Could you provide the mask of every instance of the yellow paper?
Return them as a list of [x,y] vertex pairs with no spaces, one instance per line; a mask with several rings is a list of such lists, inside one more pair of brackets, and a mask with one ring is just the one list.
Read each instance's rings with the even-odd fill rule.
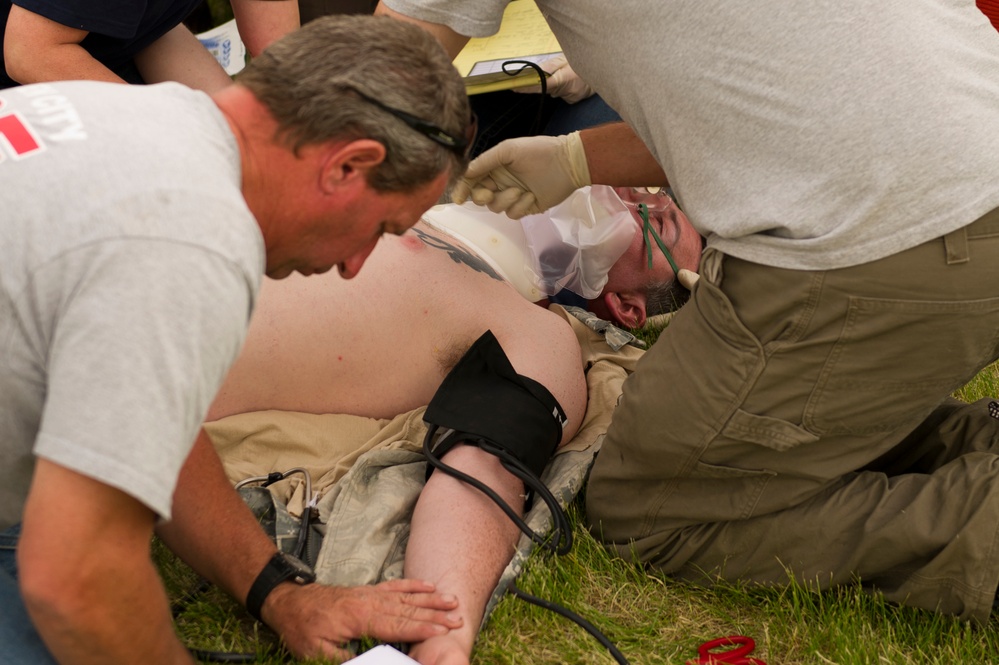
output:
[[[495,35],[484,38],[472,38],[454,60],[454,65],[465,80],[468,95],[537,84],[537,74],[529,68],[514,77],[503,73],[502,63],[509,60],[529,60],[538,64],[561,53],[561,48],[540,11],[533,0],[514,0],[507,5],[499,30]],[[516,71],[521,65],[507,66],[509,71]]]

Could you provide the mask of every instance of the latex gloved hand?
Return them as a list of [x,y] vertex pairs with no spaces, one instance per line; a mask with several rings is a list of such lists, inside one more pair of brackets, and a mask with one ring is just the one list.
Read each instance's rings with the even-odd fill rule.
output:
[[[547,95],[563,99],[570,104],[574,104],[593,95],[595,91],[576,74],[563,55],[559,55],[547,60],[541,65],[542,69],[550,74],[546,81]],[[540,85],[532,86],[514,89],[515,92],[531,93],[541,93]]]
[[689,290],[692,290],[694,286],[700,277],[698,273],[687,269],[680,269],[677,277],[681,284]]
[[578,132],[556,137],[538,136],[512,139],[501,142],[472,161],[467,171],[454,188],[451,199],[459,205],[470,199],[478,205],[484,205],[494,212],[505,213],[514,220],[527,215],[540,213],[561,202],[577,189],[591,184],[589,171],[581,139]]

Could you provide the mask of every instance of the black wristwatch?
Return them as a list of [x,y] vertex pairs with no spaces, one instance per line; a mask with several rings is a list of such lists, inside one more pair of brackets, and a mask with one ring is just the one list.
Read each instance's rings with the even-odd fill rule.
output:
[[286,581],[292,581],[300,585],[310,584],[316,580],[316,576],[313,570],[305,563],[293,556],[278,551],[268,562],[254,581],[248,593],[246,601],[246,610],[256,619],[262,622],[260,614],[264,601],[276,586]]

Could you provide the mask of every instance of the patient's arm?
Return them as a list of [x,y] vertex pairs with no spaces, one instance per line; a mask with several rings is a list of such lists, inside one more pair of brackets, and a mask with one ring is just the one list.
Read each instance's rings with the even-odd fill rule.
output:
[[[485,494],[437,470],[429,480],[414,511],[405,565],[406,576],[434,580],[438,588],[459,597],[463,626],[443,636],[431,638],[414,647],[410,655],[424,665],[466,664],[474,644],[485,607],[504,569],[512,558],[520,532],[510,519]],[[497,458],[472,446],[458,446],[443,458],[447,464],[484,482],[520,514],[523,507],[523,484],[501,466]]]
[[[263,618],[282,638],[291,651],[299,657],[322,655],[340,658],[347,654],[338,648],[347,641],[364,636],[373,636],[386,641],[409,641],[423,639],[460,626],[460,620],[450,618],[456,604],[453,598],[435,592],[433,584],[412,580],[398,580],[374,586],[347,588],[314,584],[302,586],[289,582],[278,585],[264,602],[261,612]],[[172,520],[156,530],[164,542],[196,570],[240,601],[244,601],[252,583],[276,549],[226,478],[219,459],[203,430],[182,470],[175,493]]]
[[[520,532],[500,508],[478,490],[439,471],[434,471],[421,495],[414,512],[405,563],[405,576],[434,582],[438,590],[458,597],[464,622],[461,628],[427,640],[413,648],[411,655],[424,665],[467,664],[486,605],[502,573],[514,554]],[[509,333],[493,329],[515,369],[545,385],[559,401],[569,419],[562,442],[568,442],[577,430],[585,412],[586,390],[577,342],[570,328],[562,321],[544,311],[543,319]],[[523,483],[502,467],[497,458],[473,446],[459,445],[442,458],[447,464],[484,482],[519,513],[523,512]]]

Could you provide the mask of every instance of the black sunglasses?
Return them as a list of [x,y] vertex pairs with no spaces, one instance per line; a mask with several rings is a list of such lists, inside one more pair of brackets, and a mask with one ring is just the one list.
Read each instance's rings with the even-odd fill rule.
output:
[[401,110],[385,104],[378,100],[352,88],[357,95],[367,102],[391,114],[413,129],[419,132],[434,142],[446,148],[460,158],[467,157],[475,137],[477,122],[476,116],[472,112],[471,121],[467,129],[465,137],[456,137],[437,126]]

